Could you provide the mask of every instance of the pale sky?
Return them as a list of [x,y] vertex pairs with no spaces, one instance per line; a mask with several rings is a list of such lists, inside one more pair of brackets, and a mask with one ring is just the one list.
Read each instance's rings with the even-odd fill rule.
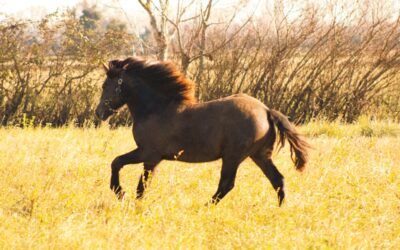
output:
[[[117,17],[128,23],[128,27],[131,31],[138,32],[148,24],[148,16],[147,14],[140,5],[137,0],[53,0],[0,0],[0,22],[8,17],[12,17],[26,19],[37,20],[50,13],[57,11],[62,12],[77,5],[81,5],[83,2],[87,2],[89,6],[96,5],[104,17]],[[214,13],[213,15],[217,13],[221,14],[225,12],[233,11],[238,2],[248,3],[246,8],[240,9],[236,20],[246,20],[248,15],[252,14],[260,7],[261,3],[266,3],[274,0],[214,0],[215,8],[213,9]],[[171,7],[176,6],[178,0],[170,0]],[[196,4],[203,2],[208,2],[208,0],[196,0]],[[188,0],[179,0],[184,4],[188,4]]]
[[[53,12],[57,10],[64,10],[69,7],[72,7],[79,3],[83,3],[83,0],[13,0],[0,0],[0,13],[25,18],[37,18],[49,13]],[[125,11],[130,13],[141,12],[143,11],[137,0],[86,0],[90,5],[95,4],[102,8],[112,9],[116,10],[121,8]],[[223,7],[226,5],[232,5],[241,0],[216,0],[219,7]],[[266,0],[246,0],[243,2],[268,1]],[[170,5],[172,5],[178,0],[172,0]]]
[[[4,14],[13,17],[28,19],[39,19],[45,15],[52,12],[65,10],[83,2],[85,0],[0,0],[0,21],[5,19]],[[105,10],[104,16],[116,16],[124,19],[128,19],[129,23],[134,23],[138,24],[143,18],[147,18],[147,15],[139,4],[137,0],[86,0],[89,5],[96,4],[101,10]],[[283,0],[283,4],[290,3],[298,6],[304,6],[311,2],[324,6],[333,1],[337,3],[343,2],[338,5],[338,16],[342,12],[340,7],[344,5],[351,5],[356,2],[364,5],[368,2],[373,5],[385,5],[384,9],[387,9],[396,13],[400,13],[400,0],[355,0],[353,3],[353,0],[291,0],[287,1]],[[267,8],[270,10],[276,0],[214,0],[219,13],[235,6],[237,2],[249,2],[247,9],[242,9],[240,15],[246,16],[246,14],[254,13],[254,9]],[[175,6],[175,3],[179,0],[170,0],[171,6]],[[292,16],[296,18],[295,10],[291,7]],[[180,0],[184,3],[190,0]],[[199,2],[207,0],[196,0]]]
[[[34,19],[39,18],[46,14],[59,10],[60,11],[73,7],[77,4],[84,2],[81,0],[64,0],[60,1],[56,0],[0,0],[0,13],[18,17],[25,18]],[[120,9],[122,7],[126,11],[141,11],[140,7],[136,1],[132,0],[113,0],[107,1],[89,0],[87,1],[90,5],[95,4],[100,7]]]
[[55,11],[59,8],[60,9],[65,9],[66,7],[70,7],[74,5],[80,1],[76,0],[65,0],[61,1],[49,0],[43,0],[39,1],[31,0],[0,0],[0,12],[12,15],[26,15],[30,17],[31,13],[30,12],[38,11],[37,15],[42,15],[42,13],[47,13]]

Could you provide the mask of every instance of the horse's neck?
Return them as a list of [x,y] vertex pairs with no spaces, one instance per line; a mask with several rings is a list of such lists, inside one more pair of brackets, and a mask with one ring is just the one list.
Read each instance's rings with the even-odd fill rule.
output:
[[[169,116],[179,110],[180,106],[179,104],[168,102],[162,99],[152,99],[145,101],[141,100],[137,100],[129,102],[127,104],[134,122],[138,122],[146,120],[150,116],[155,116],[159,115],[160,116],[167,115]],[[172,113],[169,115],[167,114]]]
[[182,105],[173,101],[169,100],[164,96],[147,85],[145,84],[141,84],[136,87],[128,96],[127,103],[132,117],[135,122],[146,120],[147,117],[157,115],[165,115],[169,116],[178,111],[182,106]]

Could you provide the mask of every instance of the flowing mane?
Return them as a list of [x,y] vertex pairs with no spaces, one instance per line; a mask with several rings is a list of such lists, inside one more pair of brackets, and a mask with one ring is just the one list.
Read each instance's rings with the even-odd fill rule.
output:
[[154,89],[166,96],[169,100],[184,104],[192,104],[197,102],[195,95],[195,86],[193,82],[187,78],[176,67],[172,62],[166,61],[150,61],[135,57],[129,57],[124,60],[114,60],[109,62],[109,66],[107,72],[107,77],[116,77],[124,70],[129,75],[135,77],[139,77]]

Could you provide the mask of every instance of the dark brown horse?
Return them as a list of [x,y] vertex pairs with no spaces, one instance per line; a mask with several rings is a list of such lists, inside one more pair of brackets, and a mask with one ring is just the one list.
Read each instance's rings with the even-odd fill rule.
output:
[[119,172],[122,167],[128,164],[144,163],[144,172],[140,178],[137,190],[137,198],[142,198],[149,176],[162,160],[177,160],[190,163],[212,161],[222,158],[222,166],[220,179],[217,191],[213,196],[211,202],[216,204],[233,188],[238,167],[243,160],[249,157],[259,166],[277,192],[280,206],[285,196],[284,187],[284,178],[271,160],[271,155],[276,139],[275,125],[278,130],[280,147],[284,146],[285,138],[289,142],[295,166],[299,170],[303,169],[307,161],[307,151],[308,145],[300,136],[286,117],[279,112],[268,108],[256,99],[244,94],[238,94],[216,100],[198,104],[194,95],[194,84],[176,69],[171,62],[151,62],[136,58],[126,58],[128,59],[111,61],[105,68],[107,77],[104,83],[101,98],[95,113],[104,121],[126,103],[134,120],[133,133],[138,148],[115,158],[111,165],[111,188],[120,199],[124,195],[119,180]]

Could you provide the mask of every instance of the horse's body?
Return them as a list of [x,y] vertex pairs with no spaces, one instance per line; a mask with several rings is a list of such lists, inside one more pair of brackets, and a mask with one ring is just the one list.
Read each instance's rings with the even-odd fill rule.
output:
[[[153,115],[143,122],[135,124],[133,134],[138,147],[152,151],[147,153],[162,158],[173,159],[188,162],[203,162],[216,160],[226,155],[236,154],[237,160],[242,160],[256,151],[260,146],[268,143],[268,138],[273,136],[267,117],[267,108],[257,100],[246,95],[240,94],[217,100],[199,104],[195,104],[178,109],[172,108],[161,115]],[[267,136],[269,130],[271,136]]]
[[236,174],[239,165],[246,157],[251,157],[264,173],[277,191],[280,205],[284,198],[284,179],[271,160],[271,154],[276,138],[275,126],[278,127],[282,147],[286,136],[295,155],[295,162],[297,169],[301,170],[305,165],[307,158],[306,149],[308,144],[301,139],[286,117],[274,110],[270,110],[263,104],[256,99],[244,94],[238,94],[216,100],[198,104],[194,99],[193,84],[181,75],[170,63],[159,63],[153,64],[137,59],[129,58],[124,61],[112,61],[107,69],[107,79],[103,87],[103,92],[101,100],[96,112],[102,119],[106,119],[117,109],[126,102],[134,119],[133,134],[138,148],[128,153],[115,158],[112,165],[111,187],[121,199],[124,193],[119,183],[119,171],[123,165],[144,162],[144,172],[139,181],[137,192],[137,198],[142,197],[149,175],[162,160],[175,160],[187,162],[204,162],[216,160],[222,158],[223,163],[220,182],[217,191],[213,197],[212,202],[216,203],[226,195],[233,187]]

